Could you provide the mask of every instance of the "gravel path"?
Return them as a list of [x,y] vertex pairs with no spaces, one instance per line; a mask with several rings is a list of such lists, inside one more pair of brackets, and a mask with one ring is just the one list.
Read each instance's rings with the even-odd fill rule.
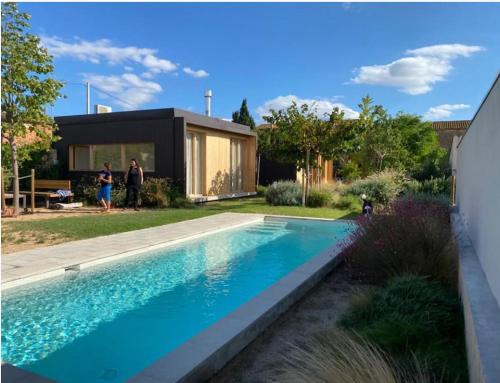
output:
[[353,293],[353,287],[360,286],[359,282],[354,278],[343,264],[329,275],[317,286],[304,297],[236,357],[222,370],[210,380],[210,383],[258,383],[281,382],[280,377],[283,373],[281,358],[287,353],[287,343],[298,341],[305,336],[311,335],[317,332],[335,327],[337,321],[348,307],[350,298]]

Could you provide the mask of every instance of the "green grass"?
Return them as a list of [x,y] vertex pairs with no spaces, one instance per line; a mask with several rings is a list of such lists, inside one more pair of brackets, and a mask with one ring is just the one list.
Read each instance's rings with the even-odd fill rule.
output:
[[151,227],[188,220],[225,212],[252,213],[257,213],[296,216],[320,218],[352,218],[358,215],[356,211],[327,208],[311,208],[280,206],[268,206],[262,197],[212,202],[192,208],[178,209],[144,210],[138,213],[103,215],[94,214],[86,216],[67,217],[54,219],[15,221],[4,222],[5,227],[9,233],[14,232],[24,233],[29,232],[36,233],[37,239],[42,235],[55,235],[59,238],[66,238],[72,240],[89,238]]

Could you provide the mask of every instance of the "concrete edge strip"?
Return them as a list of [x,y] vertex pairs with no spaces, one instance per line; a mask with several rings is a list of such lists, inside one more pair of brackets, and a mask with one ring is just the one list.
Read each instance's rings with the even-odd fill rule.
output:
[[458,248],[459,260],[459,284],[464,313],[466,343],[470,382],[500,382],[500,336],[500,308],[491,290],[479,260],[461,219],[456,209],[451,214],[452,226]]
[[81,270],[91,267],[115,261],[139,254],[173,246],[184,242],[204,237],[210,235],[263,221],[266,217],[263,215],[260,217],[255,217],[248,221],[217,229],[204,231],[191,235],[184,236],[156,244],[124,251],[109,255],[104,255],[96,259],[80,263],[77,265],[68,265],[65,267],[59,267],[55,269],[32,274],[5,282],[1,284],[1,291],[5,291],[17,287],[47,279],[64,275],[67,269],[76,266]]
[[126,382],[133,383],[199,382],[207,380],[217,372],[260,334],[339,264],[342,260],[338,256],[344,248],[335,244],[285,276],[258,295],[208,328],[164,356],[131,378]]

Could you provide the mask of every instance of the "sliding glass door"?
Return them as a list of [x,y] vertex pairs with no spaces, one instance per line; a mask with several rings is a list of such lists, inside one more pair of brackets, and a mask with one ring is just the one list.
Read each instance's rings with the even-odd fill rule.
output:
[[202,195],[202,138],[200,133],[187,132],[186,137],[186,191],[188,195]]
[[244,145],[242,140],[235,139],[231,139],[230,147],[230,159],[231,171],[230,175],[231,179],[231,192],[238,192],[243,191],[243,177],[244,155]]

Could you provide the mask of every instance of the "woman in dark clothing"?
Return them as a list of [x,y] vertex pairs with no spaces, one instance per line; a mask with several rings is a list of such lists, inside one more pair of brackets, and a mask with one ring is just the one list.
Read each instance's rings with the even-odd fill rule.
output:
[[138,210],[138,204],[139,194],[140,188],[143,182],[143,170],[139,165],[136,159],[131,159],[129,168],[125,175],[126,191],[126,207],[130,206],[131,198],[133,202],[134,210]]
[[361,197],[363,202],[362,209],[362,214],[367,217],[372,215],[373,213],[373,207],[372,203],[368,200],[366,195],[362,193]]

